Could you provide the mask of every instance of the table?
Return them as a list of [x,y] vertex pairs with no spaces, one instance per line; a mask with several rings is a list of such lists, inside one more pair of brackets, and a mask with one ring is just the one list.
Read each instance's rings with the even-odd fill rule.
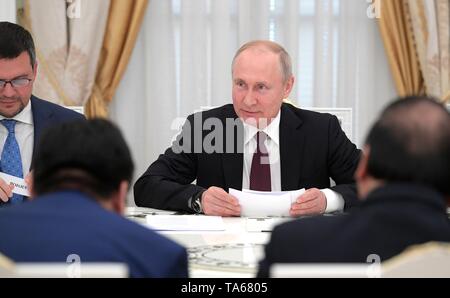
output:
[[[170,231],[158,232],[165,236],[186,247],[189,255],[189,271],[190,277],[197,277],[250,278],[256,275],[258,262],[263,256],[264,245],[269,241],[270,235],[270,231],[252,231],[249,228],[249,223],[253,222],[253,219],[243,218],[224,218],[225,231],[204,231],[200,232],[194,231]],[[178,216],[173,212],[148,208],[134,207],[128,207],[126,211],[126,216],[130,219],[145,225],[147,214],[157,214]],[[273,225],[290,219],[282,218],[271,219],[271,225]]]

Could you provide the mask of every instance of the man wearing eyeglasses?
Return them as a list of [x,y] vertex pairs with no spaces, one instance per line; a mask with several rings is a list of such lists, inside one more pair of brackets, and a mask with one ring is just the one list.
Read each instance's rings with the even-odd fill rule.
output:
[[[37,65],[35,47],[31,34],[23,28],[15,24],[7,22],[0,22],[0,153],[0,172],[20,178],[26,177],[32,166],[32,160],[34,149],[37,145],[42,130],[48,126],[84,117],[80,114],[52,103],[39,99],[32,95],[33,85],[36,78],[38,63]],[[26,198],[13,192],[13,187],[0,178],[0,207],[22,203]]]

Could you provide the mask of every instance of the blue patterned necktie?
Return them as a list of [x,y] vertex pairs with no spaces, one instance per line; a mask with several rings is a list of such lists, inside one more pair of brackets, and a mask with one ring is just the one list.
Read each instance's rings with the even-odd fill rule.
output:
[[[8,131],[8,135],[4,145],[3,150],[1,156],[1,169],[4,173],[21,178],[23,178],[23,171],[21,157],[19,147],[15,135],[15,130],[16,120],[9,120],[5,119],[0,121],[4,125]],[[15,204],[23,202],[23,195],[13,194],[13,196],[10,200],[11,204]]]

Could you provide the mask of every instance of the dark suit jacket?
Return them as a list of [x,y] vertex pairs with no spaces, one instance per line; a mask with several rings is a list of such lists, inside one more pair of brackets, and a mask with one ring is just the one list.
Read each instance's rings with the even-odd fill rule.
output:
[[61,106],[38,98],[33,95],[30,100],[33,117],[34,127],[34,149],[33,151],[34,153],[39,142],[42,132],[48,127],[57,124],[70,121],[85,119],[85,117],[81,114]]
[[91,198],[79,192],[73,191],[64,191],[41,196],[26,204],[14,205],[8,208],[0,209],[0,252],[16,262],[60,262],[65,263],[68,256],[72,254],[77,254],[83,262],[116,262],[128,264],[131,277],[187,277],[187,257],[185,249],[151,230],[124,218],[103,208]]
[[[343,195],[347,208],[357,201],[353,176],[360,156],[360,151],[348,139],[342,130],[336,117],[328,114],[323,114],[299,109],[289,104],[283,104],[281,108],[280,137],[281,179],[282,190],[295,190],[303,188],[330,188],[330,177],[338,184],[331,189]],[[221,187],[228,192],[228,188],[242,189],[243,161],[243,126],[241,121],[237,120],[238,125],[233,138],[226,137],[231,132],[227,130],[222,139],[215,141],[222,141],[225,153],[208,153],[203,150],[196,154],[194,150],[197,140],[191,142],[191,153],[174,153],[174,145],[160,156],[137,181],[134,187],[135,202],[139,206],[185,211],[191,211],[188,205],[188,199],[211,186]],[[200,131],[205,120],[218,119],[226,128],[226,119],[238,119],[232,104],[198,114],[189,116],[182,132],[176,142],[186,146],[186,136],[190,136],[194,140],[194,135],[201,136],[200,144],[212,130],[206,130]],[[201,117],[201,123],[195,124],[194,119]],[[234,147],[236,153],[228,153],[230,147]],[[196,179],[197,185],[190,184]],[[229,144],[229,140],[234,140],[234,144]]]
[[358,208],[348,215],[330,216],[323,216],[300,219],[277,226],[272,233],[271,239],[265,250],[265,258],[260,264],[258,277],[267,277],[270,266],[275,263],[332,263],[336,262],[351,263],[366,263],[367,257],[371,254],[378,254],[383,261],[400,253],[409,246],[433,241],[450,242],[450,222],[446,213],[446,207],[444,198],[436,192],[423,186],[400,184],[393,184],[374,190]]
[[[40,99],[32,95],[30,99],[34,125],[34,137],[33,154],[32,161],[30,167],[30,171],[33,167],[34,155],[42,133],[47,128],[53,125],[59,124],[65,122],[83,119],[85,119],[85,117],[79,113],[50,102]],[[7,203],[0,202],[0,207],[10,205]],[[0,154],[3,149],[4,148],[0,148]]]

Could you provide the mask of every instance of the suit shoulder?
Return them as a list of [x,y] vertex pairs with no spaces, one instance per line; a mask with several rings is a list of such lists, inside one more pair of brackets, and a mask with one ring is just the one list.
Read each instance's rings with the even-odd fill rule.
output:
[[188,116],[189,121],[195,117],[199,117],[203,120],[211,118],[225,119],[228,118],[237,118],[232,104],[228,104],[222,106],[213,108],[206,110],[197,112]]
[[287,222],[275,227],[272,234],[277,239],[285,239],[282,241],[290,241],[294,237],[304,239],[306,242],[317,238],[319,234],[319,237],[329,238],[339,232],[345,224],[348,219],[346,216],[316,216],[318,217],[303,218]]
[[296,107],[290,104],[283,104],[283,108],[288,111],[292,112],[295,114],[300,118],[305,121],[316,121],[327,122],[334,118],[336,119],[336,116],[333,115],[328,113],[323,113],[305,109],[299,108]]
[[184,248],[175,242],[159,234],[154,231],[147,228],[124,217],[113,214],[116,219],[117,224],[123,227],[124,236],[129,236],[134,239],[142,241],[141,245],[148,245],[145,249],[150,248],[154,251],[179,254],[184,252],[186,250]]
[[33,96],[32,99],[31,98],[34,107],[38,107],[41,110],[45,110],[50,112],[56,116],[61,119],[68,120],[78,120],[85,119],[84,115],[81,114],[72,110],[59,105]]

